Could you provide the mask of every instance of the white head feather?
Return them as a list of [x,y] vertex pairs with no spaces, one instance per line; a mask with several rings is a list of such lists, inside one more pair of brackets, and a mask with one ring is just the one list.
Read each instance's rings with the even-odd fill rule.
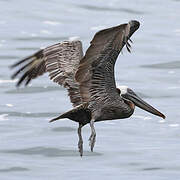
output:
[[121,92],[120,91],[120,95],[128,93],[127,92],[128,86],[118,86],[118,88],[119,88]]

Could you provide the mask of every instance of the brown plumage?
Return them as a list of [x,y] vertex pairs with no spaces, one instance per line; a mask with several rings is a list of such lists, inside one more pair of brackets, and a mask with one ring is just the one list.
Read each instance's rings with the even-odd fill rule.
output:
[[[125,89],[117,89],[114,77],[114,67],[116,60],[124,45],[126,45],[128,51],[130,52],[131,47],[129,42],[131,42],[130,37],[139,27],[139,22],[135,21],[130,21],[129,23],[102,30],[96,33],[87,50],[83,57],[82,46],[81,41],[67,41],[53,45],[37,52],[33,55],[26,58],[11,66],[20,68],[11,76],[14,78],[20,76],[17,86],[20,86],[23,82],[26,86],[33,79],[47,72],[49,73],[50,79],[66,88],[68,91],[70,99],[74,107],[73,109],[51,120],[50,122],[64,118],[68,118],[79,123],[78,133],[79,137],[79,141],[78,146],[81,157],[83,153],[83,142],[81,132],[81,128],[88,123],[90,123],[91,129],[90,144],[92,152],[95,142],[96,135],[94,126],[94,122],[99,121],[126,118],[133,114],[135,106],[136,105],[150,112],[159,116],[166,117],[161,113],[144,103],[143,105],[138,102],[139,98],[131,89],[127,88],[125,90],[128,93],[122,93]],[[127,95],[130,91],[135,100]],[[146,109],[142,106],[146,105]]]
[[79,89],[79,84],[75,81],[74,77],[76,72],[79,65],[80,60],[83,56],[82,47],[82,43],[79,41],[70,41],[72,42],[64,41],[66,42],[59,43],[48,47],[39,51],[31,56],[28,57],[12,65],[11,68],[13,68],[18,67],[19,69],[12,75],[12,79],[17,78],[15,77],[20,76],[17,86],[19,86],[23,83],[27,86],[33,78],[34,79],[42,75],[48,71],[50,79],[66,88],[68,91],[70,99],[74,107],[82,103],[80,94]]

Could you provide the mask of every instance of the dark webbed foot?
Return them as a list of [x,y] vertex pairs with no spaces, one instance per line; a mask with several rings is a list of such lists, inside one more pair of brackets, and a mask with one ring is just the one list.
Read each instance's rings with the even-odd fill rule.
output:
[[81,124],[79,124],[78,131],[79,140],[78,143],[78,147],[80,154],[81,158],[83,154],[83,141],[81,132],[81,128],[84,126]]
[[94,125],[94,121],[93,118],[90,122],[91,132],[91,134],[89,138],[89,144],[91,148],[92,153],[93,152],[94,144],[95,146],[96,137],[96,133]]

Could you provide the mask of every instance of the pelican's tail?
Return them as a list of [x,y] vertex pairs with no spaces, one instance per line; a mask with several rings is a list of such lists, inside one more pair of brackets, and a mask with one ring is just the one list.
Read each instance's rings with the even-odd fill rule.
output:
[[68,112],[64,113],[61,115],[57,117],[50,120],[49,122],[52,122],[60,119],[67,118],[67,116],[66,116]]
[[88,103],[82,103],[84,104],[79,104],[81,105],[77,106],[73,109],[69,111],[64,113],[57,117],[49,121],[50,122],[52,122],[60,119],[67,118],[84,125],[90,122],[91,118],[91,113],[89,109],[88,108]]

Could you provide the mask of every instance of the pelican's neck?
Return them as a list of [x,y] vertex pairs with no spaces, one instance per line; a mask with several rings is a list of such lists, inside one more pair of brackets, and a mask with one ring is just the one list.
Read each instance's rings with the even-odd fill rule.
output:
[[126,111],[127,117],[129,117],[134,113],[135,107],[134,103],[131,101],[123,98],[124,102],[127,106],[129,108],[126,109],[127,113]]
[[128,100],[129,101],[125,100],[125,102],[133,111],[135,108],[135,107],[134,103]]

